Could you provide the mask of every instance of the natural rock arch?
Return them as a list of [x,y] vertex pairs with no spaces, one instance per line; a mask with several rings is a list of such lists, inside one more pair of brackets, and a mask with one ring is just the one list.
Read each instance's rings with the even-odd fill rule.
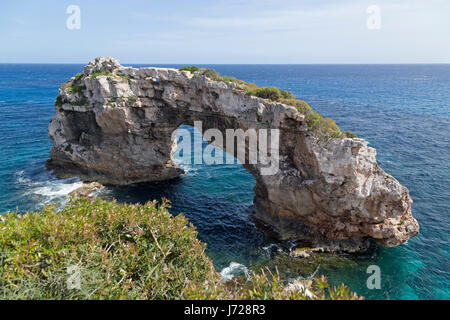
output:
[[169,180],[177,177],[184,172],[171,159],[176,142],[171,135],[181,124],[194,125],[194,121],[202,121],[203,129],[216,128],[225,133],[225,129],[279,129],[280,138],[279,159],[280,171],[274,175],[261,175],[262,165],[243,164],[255,178],[255,216],[275,229],[283,239],[309,238],[333,248],[354,251],[367,248],[367,238],[385,246],[397,246],[418,233],[419,226],[411,213],[411,200],[407,189],[378,166],[375,159],[376,151],[363,139],[338,138],[322,141],[309,131],[303,116],[294,107],[247,95],[236,84],[213,81],[201,74],[162,68],[139,68],[123,67],[113,58],[98,58],[84,68],[84,72],[61,87],[54,116],[49,127],[49,134],[53,142],[48,166],[61,176],[73,175],[107,184],[127,184],[139,182]]

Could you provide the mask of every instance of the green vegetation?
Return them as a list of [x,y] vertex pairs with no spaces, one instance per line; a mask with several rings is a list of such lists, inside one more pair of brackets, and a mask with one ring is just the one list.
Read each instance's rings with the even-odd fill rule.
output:
[[128,102],[132,104],[136,103],[137,99],[137,97],[135,96],[131,96],[127,98]]
[[99,71],[95,72],[92,72],[89,76],[93,78],[95,78],[99,76],[113,76],[115,75],[111,72],[107,71]]
[[178,70],[183,71],[188,71],[192,73],[197,72],[201,71],[200,70],[200,68],[195,66],[186,66],[181,68]]
[[84,79],[85,76],[84,73],[77,73],[74,79],[74,82],[78,82],[83,79]]
[[81,99],[77,101],[70,102],[71,105],[76,106],[83,106],[88,104],[88,102],[87,98],[83,95],[82,95]]
[[352,132],[353,131],[348,130],[344,132],[344,135],[348,138],[357,138],[357,135]]
[[65,148],[64,150],[67,152],[70,152],[72,155],[73,151],[71,144],[68,144]]
[[289,91],[279,89],[275,87],[264,87],[258,88],[255,84],[251,83],[245,83],[244,89],[246,90],[247,94],[265,99],[268,99],[272,101],[280,101],[284,103],[283,101],[292,103],[300,100],[295,100],[295,96]]
[[255,83],[250,83],[230,77],[226,77],[222,76],[214,70],[192,66],[190,67],[184,67],[178,70],[184,71],[188,71],[192,73],[197,72],[215,81],[231,82],[239,84],[244,91],[249,95],[258,97],[276,102],[280,102],[295,107],[301,114],[305,115],[305,119],[308,125],[308,130],[316,133],[320,136],[322,140],[326,140],[330,138],[358,138],[355,134],[350,131],[342,132],[335,122],[329,118],[325,118],[317,112],[313,111],[309,105],[305,101],[296,99],[293,93],[289,91],[279,89],[275,87],[258,87]]
[[106,105],[112,108],[115,108],[116,107],[115,102],[116,104],[117,98],[115,97],[108,99]]
[[63,103],[62,98],[59,94],[55,101],[55,105],[59,107],[62,107]]
[[296,257],[291,254],[293,253],[280,252],[268,261],[254,266],[254,270],[258,270],[263,268],[268,269],[274,273],[278,272],[289,278],[296,278],[300,276],[307,278],[319,272],[326,274],[343,268],[350,269],[358,267],[358,263],[349,256],[340,255],[340,254],[320,252],[321,251],[307,250],[310,248],[297,248],[296,251],[304,251],[307,255]]
[[99,76],[115,77],[113,76],[119,77],[126,80],[129,80],[130,77],[124,74],[119,73],[115,73],[103,70],[99,71],[90,73],[92,74],[86,75],[83,73],[78,73],[75,77],[73,81],[73,83],[79,83],[79,81],[87,77],[90,77],[95,78]]
[[261,87],[263,88],[258,88],[250,95],[253,95],[264,99],[268,99],[274,101],[279,101],[282,97],[281,92],[278,88],[274,87]]
[[77,82],[74,81],[70,87],[68,89],[69,92],[72,93],[80,93],[80,94],[87,88],[83,85],[78,85]]
[[269,100],[283,103],[295,107],[301,114],[305,115],[305,119],[308,125],[308,130],[316,133],[323,138],[327,139],[330,138],[338,138],[345,137],[354,138],[357,136],[349,131],[344,134],[333,120],[329,118],[325,118],[317,112],[313,111],[309,105],[305,101],[296,99],[292,92],[279,89],[275,87],[258,87],[254,84],[246,84],[244,88],[247,94]]
[[[174,217],[168,212],[169,202],[165,199],[159,206],[155,201],[143,205],[121,204],[99,200],[74,199],[64,209],[58,210],[53,206],[45,207],[42,213],[28,213],[24,214],[8,213],[0,217],[0,299],[212,299],[309,299],[303,292],[286,292],[278,274],[267,271],[252,275],[251,280],[242,278],[224,284],[211,261],[204,253],[205,245],[198,240],[195,229],[182,214]],[[313,280],[311,289],[317,295],[317,299],[357,299],[356,295],[343,286],[331,288],[324,278]],[[80,267],[81,289],[68,289],[68,267]]]
[[115,75],[116,76],[121,78],[125,80],[129,80],[131,78],[127,75],[123,74],[119,72],[116,72]]
[[[362,300],[363,298],[350,291],[345,285],[335,286],[330,286],[326,278],[322,276],[309,281],[308,290],[314,295],[309,297],[306,292],[298,290],[286,290],[286,283],[283,282],[278,273],[273,273],[268,269],[262,270],[258,273],[252,272],[249,278],[243,277],[239,277],[232,281],[225,283],[219,280],[208,280],[204,286],[199,287],[189,286],[185,292],[185,299],[200,300],[210,299],[231,300]],[[306,283],[302,281],[302,286]]]
[[82,73],[78,73],[73,80],[71,80],[65,83],[62,87],[62,89],[69,89],[67,90],[71,93],[78,93],[82,94],[86,87],[85,85],[80,84],[80,81],[84,78],[84,74]]
[[219,73],[212,69],[201,68],[194,66],[188,66],[178,69],[181,71],[188,71],[192,73],[197,72],[211,79],[211,80],[224,82],[226,83],[230,83],[245,84],[245,82],[241,80],[235,79],[234,77],[228,76],[223,76],[219,74]]

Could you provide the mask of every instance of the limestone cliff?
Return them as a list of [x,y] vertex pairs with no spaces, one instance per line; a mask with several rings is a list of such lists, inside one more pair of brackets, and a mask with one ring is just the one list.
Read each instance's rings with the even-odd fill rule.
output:
[[419,227],[411,212],[411,200],[407,189],[391,176],[385,173],[376,163],[376,151],[363,139],[338,138],[323,141],[309,130],[303,115],[291,106],[247,95],[237,84],[214,81],[201,74],[162,68],[134,68],[122,66],[113,58],[98,58],[84,67],[84,72],[61,87],[56,103],[56,111],[49,127],[49,134],[53,142],[48,166],[61,176],[76,175],[88,181],[97,181],[104,184],[127,184],[141,182],[167,180],[180,176],[183,172],[171,159],[176,144],[171,133],[182,124],[193,125],[194,121],[202,121],[204,130],[215,127],[223,132],[227,129],[275,128],[280,130],[280,171],[274,175],[262,175],[263,164],[244,165],[256,179],[255,194],[255,216],[275,229],[283,239],[307,238],[340,249],[351,251],[365,249],[369,238],[384,246],[397,246],[418,233]]

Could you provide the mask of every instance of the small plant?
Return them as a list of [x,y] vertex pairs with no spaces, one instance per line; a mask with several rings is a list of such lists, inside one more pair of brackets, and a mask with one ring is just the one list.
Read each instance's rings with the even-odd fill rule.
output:
[[70,86],[68,90],[69,92],[74,94],[77,93],[81,93],[87,88],[83,85],[81,86],[75,85],[77,84],[72,84],[72,86]]
[[313,112],[311,108],[305,101],[296,99],[284,99],[284,98],[279,101],[281,102],[288,105],[293,106],[298,110],[298,112],[304,115],[308,114]]
[[108,76],[113,76],[115,75],[111,72],[107,71],[96,71],[98,72],[94,72],[90,74],[90,77],[95,78],[99,76],[105,76],[110,77]]
[[345,137],[348,138],[357,138],[357,135],[352,132],[353,131],[348,130],[344,132]]
[[128,102],[132,104],[136,103],[137,99],[137,97],[135,96],[132,96],[128,97]]
[[278,101],[283,97],[279,89],[275,87],[261,87],[263,88],[258,88],[254,93],[253,95],[264,99],[268,99],[274,101]]
[[115,108],[115,103],[117,100],[117,98],[111,98],[107,101],[106,105],[110,107]]
[[76,106],[83,106],[88,104],[88,102],[87,98],[83,96],[80,100],[72,102],[70,102],[71,105]]
[[130,81],[130,77],[127,75],[120,73],[116,73],[116,77],[117,76],[123,79],[128,81],[129,79]]
[[84,73],[80,73],[76,74],[76,75],[74,79],[74,82],[78,82],[83,79],[85,78],[85,77]]
[[179,71],[189,71],[190,73],[199,72],[200,70],[200,68],[196,66],[186,66],[181,68],[180,67]]
[[181,71],[188,71],[192,73],[197,72],[211,79],[211,80],[224,82],[226,83],[230,83],[245,84],[245,82],[243,81],[230,76],[221,76],[219,73],[212,69],[201,68],[194,66],[186,66],[179,69]]
[[60,108],[61,108],[63,104],[62,98],[60,95],[56,98],[55,103],[55,105],[59,107]]
[[295,99],[295,97],[292,92],[284,90],[279,90],[281,95],[283,99]]
[[87,87],[83,84],[80,84],[81,80],[85,78],[85,75],[82,73],[78,73],[74,78],[74,79],[69,81],[65,83],[62,87],[63,90],[68,89],[69,92],[74,94],[78,93],[82,93],[86,88]]
[[221,77],[221,75],[214,70],[212,69],[206,69],[201,71],[201,74],[211,79],[212,80],[219,81]]
[[68,153],[73,154],[73,150],[71,144],[68,144],[65,148],[64,150],[67,152],[70,152]]

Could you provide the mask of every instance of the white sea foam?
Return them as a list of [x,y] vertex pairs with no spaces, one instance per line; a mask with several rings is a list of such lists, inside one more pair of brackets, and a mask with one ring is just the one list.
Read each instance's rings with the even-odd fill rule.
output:
[[278,253],[282,253],[284,251],[282,247],[278,244],[273,243],[262,247],[263,252],[268,258],[272,258],[274,256]]
[[38,207],[49,204],[54,203],[62,205],[66,203],[68,199],[68,195],[73,191],[82,186],[82,182],[77,179],[69,179],[59,180],[44,176],[41,176],[35,179],[29,178],[23,170],[22,170],[16,173],[16,182],[24,187],[25,191],[23,195],[32,199],[38,203]]
[[222,277],[225,281],[231,280],[233,277],[237,276],[244,275],[247,277],[249,277],[248,269],[245,265],[233,262],[231,262],[229,266],[224,268],[220,273]]
[[49,198],[56,198],[66,196],[71,192],[82,186],[82,182],[68,183],[54,181],[48,182],[43,186],[33,189],[32,193],[43,196]]
[[16,174],[15,175],[17,183],[25,185],[27,185],[31,184],[31,180],[27,177],[26,178],[24,170],[23,170],[16,172]]
[[179,167],[185,171],[185,175],[191,175],[189,176],[196,175],[198,168],[193,167],[188,164],[183,163],[175,161],[175,162]]
[[267,245],[268,246],[264,246],[261,248],[265,251],[269,251],[273,249],[274,247],[277,251],[279,248],[280,247],[276,244],[272,244],[274,243]]

